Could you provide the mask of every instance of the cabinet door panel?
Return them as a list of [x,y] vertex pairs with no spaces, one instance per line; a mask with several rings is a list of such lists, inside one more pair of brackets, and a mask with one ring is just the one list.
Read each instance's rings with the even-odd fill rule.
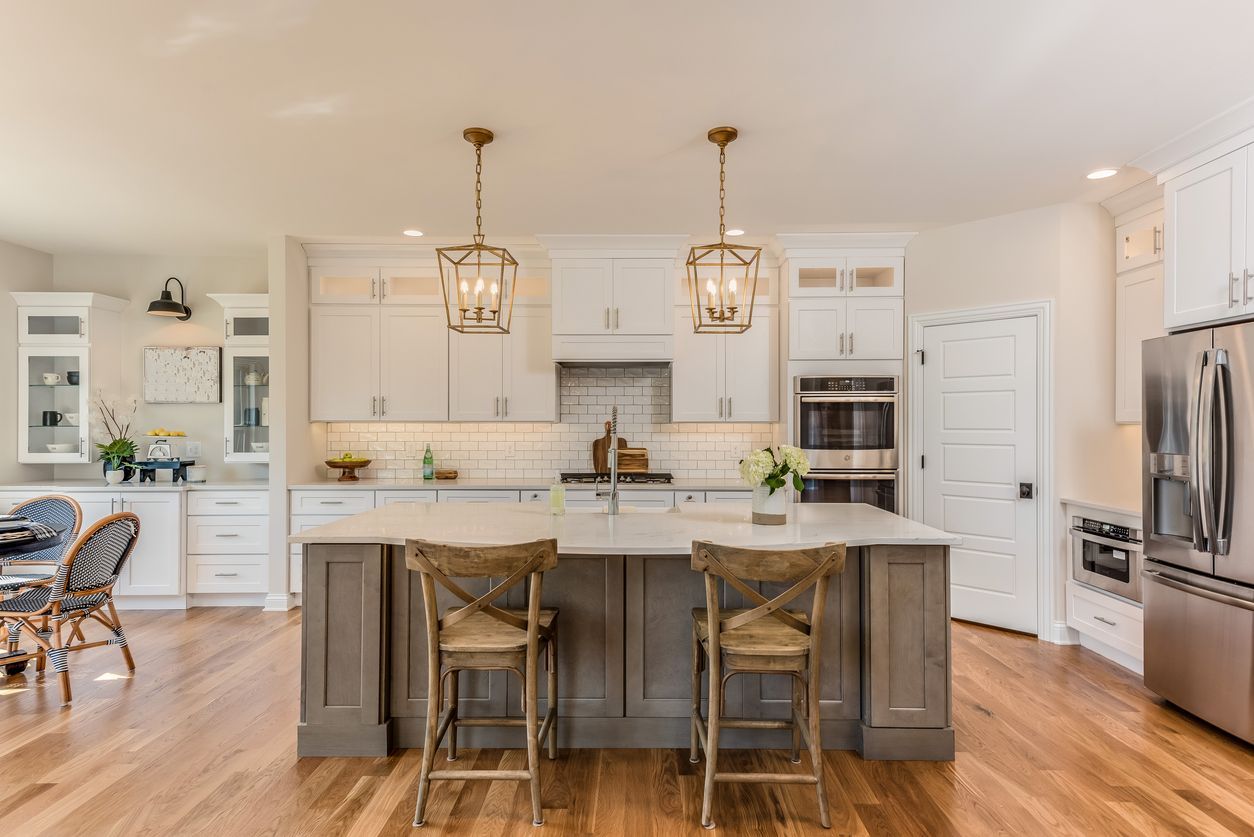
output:
[[310,300],[314,303],[343,304],[374,304],[378,302],[379,288],[379,269],[373,266],[353,265],[337,265],[328,267],[310,267]]
[[851,256],[847,261],[847,285],[849,296],[902,296],[903,290],[904,257],[855,258]]
[[511,333],[503,339],[505,347],[502,416],[507,421],[553,422],[558,420],[557,383],[557,370],[553,359],[550,311],[547,307],[534,309],[514,309],[511,320]]
[[1121,423],[1140,423],[1142,411],[1142,387],[1141,383],[1142,357],[1141,343],[1145,340],[1160,336],[1165,333],[1162,327],[1163,295],[1163,274],[1161,264],[1119,275],[1116,282],[1116,391],[1115,420]]
[[1121,272],[1133,270],[1162,260],[1163,214],[1160,210],[1130,221],[1116,228],[1116,271]]
[[312,306],[310,315],[310,419],[316,421],[339,420],[370,420],[378,418],[379,348],[378,340],[379,308]]
[[723,375],[725,382],[726,403],[725,416],[730,421],[753,422],[771,422],[777,420],[777,390],[776,371],[778,367],[777,347],[778,343],[777,320],[773,309],[758,308],[754,313],[751,327],[745,333],[725,335],[724,340],[725,361]]
[[670,334],[672,326],[672,302],[670,295],[675,269],[674,261],[662,259],[618,259],[613,262],[613,295],[611,325],[614,332],[620,334]]
[[223,391],[224,435],[224,462],[269,462],[269,421],[270,395],[269,384],[270,360],[268,348],[243,348],[227,347],[223,353],[224,386]]
[[883,298],[879,299],[853,299],[849,301],[847,317],[846,356],[855,359],[899,359],[903,357],[903,307],[901,298]]
[[671,417],[673,422],[709,422],[722,420],[724,411],[722,405],[724,396],[722,368],[724,335],[694,334],[690,309],[677,307],[674,311],[675,349],[671,372]]
[[493,421],[501,419],[502,406],[503,352],[503,336],[495,334],[469,334],[449,332],[449,419],[455,421]]
[[829,300],[802,300],[791,303],[789,329],[790,358],[795,360],[810,359],[823,360],[844,358],[845,301]]
[[380,417],[392,421],[444,421],[448,419],[448,331],[445,312],[437,306],[384,308],[381,313],[380,344]]
[[1169,328],[1203,323],[1240,315],[1245,310],[1242,283],[1233,280],[1234,275],[1239,279],[1245,267],[1247,178],[1247,151],[1240,149],[1167,182],[1165,192],[1167,238],[1165,252],[1165,325]]
[[[91,443],[92,419],[89,397],[93,387],[89,350],[85,348],[23,347],[18,350],[17,413],[17,461],[29,463],[83,463],[91,461],[94,448]],[[69,383],[69,372],[78,372],[77,383]]]
[[120,492],[120,511],[133,512],[139,516],[141,528],[140,538],[117,583],[118,595],[179,595],[182,591],[182,544],[181,495],[177,492],[136,492]]
[[587,260],[555,260],[552,267],[553,329],[554,334],[610,334],[610,310],[613,304],[613,261],[609,259]]

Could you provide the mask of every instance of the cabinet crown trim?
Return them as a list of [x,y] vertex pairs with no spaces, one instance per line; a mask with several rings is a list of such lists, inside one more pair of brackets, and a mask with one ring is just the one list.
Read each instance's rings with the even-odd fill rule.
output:
[[111,311],[123,311],[129,304],[129,300],[97,293],[83,292],[10,292],[19,307],[89,307]]

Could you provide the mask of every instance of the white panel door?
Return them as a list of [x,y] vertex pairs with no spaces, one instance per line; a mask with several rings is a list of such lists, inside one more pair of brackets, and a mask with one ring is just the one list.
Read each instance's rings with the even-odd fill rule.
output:
[[778,332],[775,310],[760,307],[755,309],[751,327],[741,334],[729,334],[724,337],[725,357],[724,372],[726,403],[726,417],[729,421],[752,422],[769,422],[777,420],[777,385],[776,381]]
[[550,310],[546,308],[522,309],[517,307],[512,314],[511,333],[504,338],[504,367],[501,414],[505,421],[553,422],[558,420],[557,389],[557,370],[553,358]]
[[378,334],[380,313],[377,307],[353,306],[310,306],[310,419],[317,421],[370,420],[378,418],[379,349]]
[[1161,263],[1135,271],[1119,274],[1116,279],[1116,363],[1115,380],[1116,386],[1115,421],[1122,423],[1140,423],[1142,414],[1142,341],[1165,334],[1162,324],[1163,298],[1163,273]]
[[660,259],[618,259],[613,262],[613,295],[611,325],[614,332],[621,334],[670,334],[672,327],[672,291],[676,267],[672,260]]
[[852,299],[848,301],[847,316],[846,357],[857,359],[901,359],[903,355],[903,300],[899,298],[888,298]]
[[558,259],[552,262],[552,301],[553,333],[558,334],[608,334],[611,330],[611,309],[613,305],[613,259],[565,260]]
[[502,418],[503,344],[504,336],[498,334],[449,332],[449,419],[453,421],[494,421]]
[[951,549],[951,609],[953,617],[1026,632],[1037,633],[1037,564],[1036,499],[1019,499],[1020,483],[1037,483],[1037,412],[1036,319],[1022,318],[931,326],[924,331],[923,400],[923,500],[920,515],[924,522],[963,537],[963,545]]
[[449,331],[443,307],[423,306],[386,308],[380,311],[380,394],[379,417],[393,421],[448,421],[448,353]]
[[1242,275],[1246,266],[1247,150],[1240,149],[1167,182],[1165,189],[1166,221],[1164,323],[1169,328],[1199,324],[1240,315],[1245,310],[1246,290]]
[[119,579],[116,590],[119,595],[178,595],[182,593],[182,567],[183,561],[182,538],[181,494],[177,491],[164,492],[132,491],[119,493],[119,511],[133,512],[140,518],[140,535],[135,548]]
[[723,419],[723,377],[724,336],[713,334],[697,334],[693,332],[691,312],[689,308],[674,308],[675,358],[671,370],[671,417],[673,422],[713,422]]
[[798,300],[789,302],[789,328],[790,358],[796,360],[813,359],[817,360],[840,359],[845,356],[845,313],[847,300],[828,299],[824,300]]

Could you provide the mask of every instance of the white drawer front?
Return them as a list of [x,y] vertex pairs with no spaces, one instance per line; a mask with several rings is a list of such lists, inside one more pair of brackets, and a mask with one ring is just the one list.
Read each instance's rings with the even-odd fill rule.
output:
[[701,504],[706,502],[706,496],[705,492],[674,492],[674,502],[677,505],[690,504]]
[[747,490],[745,491],[714,491],[706,492],[706,502],[710,503],[725,502],[749,502],[752,498],[752,492]]
[[294,515],[351,515],[369,510],[374,507],[374,492],[366,490],[356,491],[310,490],[290,492],[290,513]]
[[[316,527],[342,519],[346,515],[304,515],[300,516],[294,516],[290,518],[289,534],[295,535]],[[300,545],[292,545],[298,548]]]
[[188,569],[188,592],[193,593],[258,593],[267,591],[266,564],[264,558],[253,560],[243,560],[220,556],[201,556],[190,558]]
[[193,516],[188,518],[187,529],[187,554],[266,554],[268,550],[268,517]]
[[1143,615],[1139,608],[1088,589],[1071,581],[1068,585],[1068,624],[1079,631],[1138,658],[1142,657],[1143,641]]
[[190,491],[188,495],[188,515],[267,515],[269,511],[268,496],[265,492]]
[[381,507],[397,503],[433,503],[437,502],[437,490],[381,490],[375,492],[375,507]]
[[438,490],[438,501],[442,503],[448,502],[479,503],[504,502],[519,502],[519,492],[506,490],[460,489],[462,490]]
[[[676,500],[676,492],[645,489],[619,489],[619,505],[641,508],[672,508]],[[608,502],[605,497],[597,498],[595,489],[577,489],[566,491],[567,504],[573,507],[595,507],[604,505]],[[685,496],[689,493],[697,495],[701,492],[686,492]],[[604,492],[609,488],[603,488]]]
[[520,498],[521,502],[532,502],[549,503],[550,494],[548,490],[524,490],[520,492]]

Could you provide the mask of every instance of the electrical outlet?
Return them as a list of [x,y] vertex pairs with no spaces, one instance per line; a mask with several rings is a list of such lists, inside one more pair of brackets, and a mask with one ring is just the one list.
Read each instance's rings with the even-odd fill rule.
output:
[[187,444],[187,455],[191,458],[199,458],[202,454],[202,443],[198,441],[189,441]]
[[505,459],[510,460],[515,459],[516,451],[515,443],[512,441],[505,441],[503,449],[503,455]]

